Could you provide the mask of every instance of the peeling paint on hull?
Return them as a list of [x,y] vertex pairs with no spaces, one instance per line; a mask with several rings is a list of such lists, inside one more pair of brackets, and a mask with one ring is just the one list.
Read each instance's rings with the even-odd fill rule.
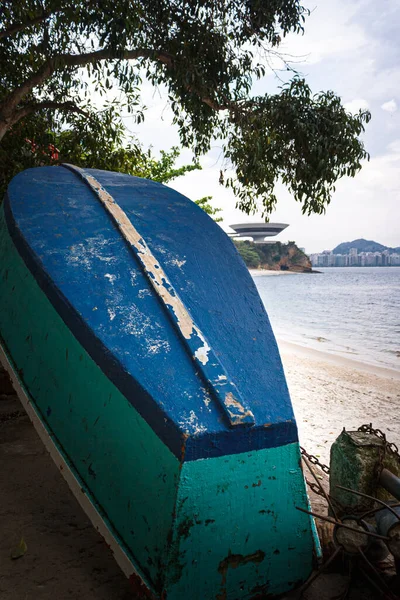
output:
[[[177,293],[158,260],[156,259],[145,241],[133,225],[126,214],[110,195],[93,176],[88,174],[85,170],[69,165],[65,165],[83,179],[95,193],[116,224],[123,237],[131,247],[139,260],[153,288],[165,306],[178,332],[186,343],[189,351],[203,375],[206,383],[210,385],[213,395],[220,404],[227,417],[231,427],[254,424],[254,415],[246,406],[234,383],[228,378],[223,366],[209,345],[203,333],[194,322],[187,309]],[[224,378],[224,390],[215,387],[215,383],[219,383]]]

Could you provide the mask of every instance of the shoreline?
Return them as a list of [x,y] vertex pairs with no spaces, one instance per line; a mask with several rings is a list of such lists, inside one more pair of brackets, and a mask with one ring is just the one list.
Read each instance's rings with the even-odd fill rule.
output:
[[315,270],[305,271],[285,270],[275,269],[277,270],[269,269],[249,269],[250,275],[253,277],[267,276],[288,275],[298,275],[321,274],[321,271]]
[[313,348],[292,342],[287,341],[277,336],[276,338],[280,351],[287,354],[292,353],[322,362],[331,363],[337,366],[364,372],[381,377],[400,381],[400,369],[398,370],[388,367],[381,366],[326,351]]
[[249,269],[249,272],[252,277],[267,276],[289,275],[294,275],[309,274],[307,273],[299,272],[295,271],[279,270],[255,269]]

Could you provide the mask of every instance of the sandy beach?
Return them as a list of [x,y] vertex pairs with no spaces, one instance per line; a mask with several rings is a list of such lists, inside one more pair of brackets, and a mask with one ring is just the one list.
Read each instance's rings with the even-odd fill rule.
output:
[[[117,566],[108,548],[83,513],[43,446],[17,399],[3,382],[3,388],[0,392],[0,459],[2,466],[0,478],[0,594],[2,600],[69,600],[79,598],[87,600],[122,600],[132,598],[127,580]],[[389,441],[400,443],[400,422],[396,411],[400,398],[400,372],[379,369],[280,341],[281,353],[298,424],[301,444],[311,453],[318,455],[322,461],[328,462],[330,445],[345,425],[349,430],[369,421],[387,433]],[[22,537],[27,546],[26,553],[17,560],[10,560],[10,554],[19,544]]]
[[362,424],[372,422],[373,426],[385,432],[389,441],[400,445],[400,418],[397,412],[400,402],[400,371],[396,371],[372,366],[348,359],[278,340],[285,371],[299,430],[300,441],[309,453],[320,455],[322,462],[329,462],[330,446],[344,427],[349,430],[356,429]]
[[273,270],[261,269],[255,270],[249,269],[249,271],[252,277],[267,276],[289,275],[294,275],[305,274],[300,272],[291,271]]

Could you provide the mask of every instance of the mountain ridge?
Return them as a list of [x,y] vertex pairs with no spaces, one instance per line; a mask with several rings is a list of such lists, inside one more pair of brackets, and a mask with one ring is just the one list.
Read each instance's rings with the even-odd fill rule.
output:
[[400,247],[389,247],[374,241],[361,238],[348,242],[343,242],[336,246],[332,251],[333,254],[349,254],[350,248],[356,248],[358,252],[382,252],[388,250],[390,254],[395,253],[400,253]]

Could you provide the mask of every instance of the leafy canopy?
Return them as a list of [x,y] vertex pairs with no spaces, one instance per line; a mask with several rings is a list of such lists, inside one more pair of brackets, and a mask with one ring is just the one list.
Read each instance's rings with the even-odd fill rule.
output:
[[215,207],[211,205],[212,196],[206,196],[194,201],[195,203],[203,209],[208,215],[212,217],[215,222],[220,222],[224,219],[218,215],[222,210],[221,208]]
[[167,183],[188,172],[201,168],[197,162],[179,167],[175,166],[180,154],[178,147],[173,147],[168,151],[161,151],[160,156],[157,160],[150,150],[145,151],[136,140],[123,140],[122,127],[118,136],[112,128],[104,127],[99,131],[102,135],[100,144],[97,132],[88,127],[85,119],[78,118],[71,122],[73,126],[67,129],[59,129],[59,125],[56,121],[53,128],[49,127],[48,119],[43,114],[36,114],[24,123],[20,122],[16,124],[0,145],[0,202],[12,177],[24,169],[47,165],[55,165],[67,162],[87,168],[97,168],[125,173],[154,180],[163,183]]
[[[297,0],[89,0],[72,2],[65,0],[4,0],[0,17],[0,135],[12,160],[21,161],[21,139],[29,139],[46,152],[51,134],[72,140],[71,157],[82,138],[102,167],[101,152],[107,143],[112,155],[120,148],[123,137],[122,112],[130,112],[139,123],[144,117],[141,95],[142,74],[155,86],[165,86],[183,146],[192,148],[196,157],[208,151],[213,139],[222,138],[225,161],[219,180],[234,190],[240,208],[249,213],[254,212],[261,202],[267,215],[275,206],[274,186],[280,178],[300,203],[304,213],[322,213],[329,202],[336,180],[343,175],[354,176],[368,156],[360,139],[370,113],[361,111],[355,116],[348,113],[333,92],[312,93],[305,81],[296,75],[274,95],[252,96],[252,83],[264,75],[269,56],[278,52],[280,42],[289,32],[302,33],[307,11]],[[93,99],[94,92],[105,97],[101,108]],[[107,94],[112,88],[114,99],[109,102]]]

